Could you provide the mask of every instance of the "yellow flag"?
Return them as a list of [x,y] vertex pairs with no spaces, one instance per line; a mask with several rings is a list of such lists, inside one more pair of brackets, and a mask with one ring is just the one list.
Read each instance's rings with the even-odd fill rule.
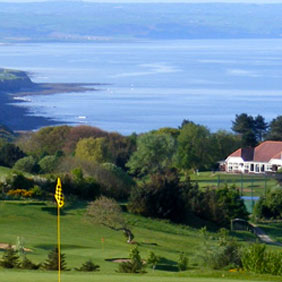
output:
[[64,197],[62,193],[62,187],[60,178],[58,178],[56,188],[55,194],[55,198],[57,202],[59,208],[63,207],[64,203]]

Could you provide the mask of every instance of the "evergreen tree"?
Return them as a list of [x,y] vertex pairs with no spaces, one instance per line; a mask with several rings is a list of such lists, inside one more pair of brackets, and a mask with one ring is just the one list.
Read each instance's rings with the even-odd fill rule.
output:
[[139,251],[137,247],[132,248],[129,255],[130,256],[130,260],[128,262],[124,262],[119,265],[119,272],[128,273],[140,273],[144,272],[143,268],[144,270],[145,265],[144,265],[140,255]]
[[269,140],[273,140],[282,141],[282,116],[278,116],[277,118],[273,119],[270,123],[269,128],[269,132],[267,136],[268,141]]
[[[42,267],[46,270],[58,270],[58,248],[55,248],[49,252],[47,260],[45,262]],[[60,253],[60,269],[63,270],[67,270],[66,265],[65,258],[65,254]]]
[[268,125],[263,116],[259,115],[258,114],[254,121],[256,134],[256,137],[258,141],[262,141],[266,135],[267,133]]
[[19,257],[16,250],[13,249],[11,245],[10,244],[8,248],[4,253],[2,259],[0,262],[0,265],[5,268],[19,268],[20,264],[19,261]]
[[242,143],[242,147],[252,146],[252,147],[256,146],[257,142],[256,137],[256,126],[255,121],[252,116],[247,115],[246,113],[243,113],[239,115],[236,115],[235,121],[232,121],[233,126],[232,127],[233,131],[241,136]]

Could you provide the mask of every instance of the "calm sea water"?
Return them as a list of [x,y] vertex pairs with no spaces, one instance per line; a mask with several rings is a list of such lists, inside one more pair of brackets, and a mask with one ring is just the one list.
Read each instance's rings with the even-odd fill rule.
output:
[[229,130],[236,114],[244,112],[254,115],[261,114],[269,120],[281,114],[282,98],[282,40],[202,40],[114,43],[74,44],[21,44],[0,46],[0,66],[25,70],[31,72],[33,80],[37,82],[65,82],[106,83],[110,85],[98,87],[100,91],[90,91],[83,93],[69,93],[49,95],[28,96],[26,102],[19,102],[18,106],[28,107],[30,115],[49,117],[63,123],[95,125],[109,131],[118,131],[124,134],[135,132],[142,132],[167,126],[176,127],[180,125],[183,119],[188,119],[207,126],[213,131],[220,129]]

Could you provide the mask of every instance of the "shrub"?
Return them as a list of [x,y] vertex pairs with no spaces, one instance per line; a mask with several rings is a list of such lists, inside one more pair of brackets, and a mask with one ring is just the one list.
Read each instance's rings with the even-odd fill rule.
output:
[[242,253],[242,262],[244,270],[256,273],[263,274],[282,275],[282,253],[278,251],[268,251],[265,245],[257,243],[247,248],[244,249]]
[[11,245],[10,244],[7,250],[6,249],[2,257],[2,260],[0,261],[0,265],[5,268],[19,268],[20,266],[19,257],[16,250],[13,249]]
[[99,265],[95,265],[91,260],[86,261],[83,265],[82,263],[82,266],[79,268],[75,268],[75,270],[80,271],[88,272],[99,271],[100,266]]
[[178,259],[178,263],[177,263],[179,271],[184,271],[188,269],[188,259],[186,255],[185,256],[184,252],[181,252]]
[[37,185],[36,185],[29,191],[32,192],[32,198],[39,199],[45,199],[46,195],[46,193]]
[[183,199],[182,187],[179,181],[179,177],[174,170],[169,170],[162,174],[157,174],[153,175],[148,183],[143,183],[137,187],[132,190],[128,207],[131,212],[145,216],[169,219],[175,222],[181,222],[185,218],[186,210],[184,198]]
[[153,269],[154,271],[157,265],[160,261],[160,257],[155,255],[155,253],[151,251],[148,258],[146,263],[147,265],[151,265]]
[[40,160],[38,164],[39,164],[41,174],[42,173],[50,173],[54,171],[58,165],[58,158],[54,155],[48,155],[50,156],[46,156]]
[[234,268],[238,268],[242,266],[241,259],[240,246],[233,238],[229,237],[227,229],[220,229],[218,233],[218,241],[211,240],[206,231],[206,229],[201,229],[201,234],[203,237],[202,242],[203,240],[203,245],[200,251],[200,257],[202,258],[204,265],[209,267],[213,269],[218,269],[227,268],[229,269]]
[[8,176],[4,184],[4,190],[7,191],[15,189],[25,189],[27,190],[34,186],[34,182],[32,179],[25,177],[22,173],[18,172],[14,172]]
[[37,172],[37,164],[35,159],[31,156],[27,156],[27,157],[22,158],[18,160],[15,164],[13,168],[16,170],[24,171],[25,172],[30,173]]
[[242,258],[242,262],[244,270],[253,272],[258,273],[266,273],[267,266],[266,255],[266,246],[262,244],[257,243],[247,248],[243,251]]
[[7,193],[8,196],[12,196],[14,198],[31,198],[33,196],[33,192],[32,191],[28,191],[24,189],[17,189],[13,190],[9,190]]
[[259,219],[266,218],[272,218],[281,219],[282,217],[282,190],[280,187],[279,189],[268,191],[265,198],[260,198],[260,199],[256,204],[254,210],[254,217]]
[[25,256],[23,260],[20,265],[20,268],[30,270],[36,270],[40,268],[41,264],[35,264]]
[[216,190],[212,189],[207,189],[204,191],[199,190],[198,186],[194,185],[196,186],[191,186],[191,188],[185,191],[186,195],[186,201],[189,209],[197,216],[215,223],[219,226],[225,227],[229,227],[231,219],[239,217],[243,219],[248,219],[248,213],[244,204],[243,200],[241,200],[239,193],[235,187],[229,187],[225,186]]
[[140,255],[139,251],[137,247],[134,247],[130,252],[130,260],[127,262],[122,262],[119,266],[118,272],[129,273],[140,273],[144,272],[144,265]]
[[[56,248],[52,250],[51,249],[48,255],[48,257],[44,264],[42,266],[43,269],[48,270],[58,270],[58,248]],[[60,269],[63,270],[67,270],[66,265],[65,259],[65,255],[61,253],[60,256]]]

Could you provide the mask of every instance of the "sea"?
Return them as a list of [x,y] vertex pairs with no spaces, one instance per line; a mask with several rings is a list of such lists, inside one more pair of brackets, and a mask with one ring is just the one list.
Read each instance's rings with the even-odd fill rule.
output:
[[26,97],[22,100],[15,100],[14,105],[27,108],[28,115],[50,118],[62,124],[85,124],[98,127],[108,131],[116,131],[126,135],[145,132],[163,127],[179,127],[184,118],[206,126],[213,132],[221,129],[230,131],[236,114],[245,113],[252,115],[263,115],[269,121],[282,113],[282,39],[265,39],[205,40],[198,40],[141,41],[119,42],[69,43],[34,43],[0,45],[0,66],[28,71],[34,82],[49,83],[101,83],[96,87],[98,91],[88,91],[81,93],[60,93],[49,95],[34,95]]

